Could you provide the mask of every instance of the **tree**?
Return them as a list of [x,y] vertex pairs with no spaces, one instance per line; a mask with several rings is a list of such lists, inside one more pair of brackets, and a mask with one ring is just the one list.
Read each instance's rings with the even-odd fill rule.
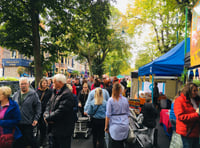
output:
[[[144,44],[152,44],[153,42],[153,50],[156,54],[161,55],[165,53],[174,47],[177,43],[177,32],[178,34],[178,42],[182,41],[184,39],[185,31],[185,6],[188,6],[189,9],[193,6],[196,0],[182,1],[176,0],[178,1],[168,0],[158,0],[160,1],[154,0],[150,1],[146,0],[141,1],[139,0],[135,0],[131,6],[131,3],[128,7],[127,16],[126,16],[128,20],[128,27],[126,28],[126,32],[131,36],[140,36],[141,33],[144,33],[143,30],[146,26],[150,26],[148,27],[151,28],[151,34],[146,36],[151,41],[144,40]],[[146,60],[142,58],[144,54],[148,54],[146,53],[140,53],[139,56],[141,59],[137,59],[136,66],[137,67],[144,64]],[[190,22],[191,20],[190,18],[188,25],[190,26]],[[142,63],[140,64],[137,62],[141,61]],[[188,33],[190,33],[190,30],[188,30]]]
[[75,77],[76,77],[80,75],[80,72],[78,71],[74,71],[70,74]]
[[25,68],[20,66],[20,67],[17,68],[17,72],[21,78],[21,75],[25,73],[26,69]]
[[[129,5],[129,8],[127,12],[128,14],[128,23],[129,29],[128,27],[127,31],[130,35],[134,35],[138,33],[140,34],[142,32],[142,28],[146,25],[149,25],[154,33],[152,37],[151,38],[152,40],[156,40],[156,49],[158,49],[162,54],[167,52],[168,51],[176,45],[176,34],[178,30],[179,36],[179,41],[181,41],[184,37],[184,16],[185,15],[180,14],[179,10],[177,7],[177,5],[176,1],[170,0],[158,0],[160,1],[152,0],[153,1],[143,0],[142,2],[139,0],[134,1],[134,6]],[[178,17],[179,23],[177,24],[176,18]]]
[[[112,31],[111,29],[107,28],[107,22],[110,16],[110,11],[109,7],[110,7],[109,1],[103,1],[99,0],[95,3],[93,3],[86,9],[81,11],[83,12],[74,18],[78,20],[76,25],[79,29],[80,27],[81,33],[79,34],[74,34],[74,33],[71,35],[78,35],[79,37],[76,41],[76,46],[78,50],[74,51],[75,53],[79,55],[79,58],[85,58],[89,65],[90,72],[90,76],[92,73],[100,75],[101,77],[102,66],[101,66],[106,56],[110,49],[108,49],[109,37],[111,35]],[[99,66],[98,67],[96,72],[92,67],[92,63],[94,66],[95,61],[97,62],[95,67]],[[87,17],[86,15],[87,13],[91,14]]]
[[[22,0],[0,0],[0,37],[0,45],[12,50],[17,49],[20,53],[24,54],[29,57],[34,56],[35,73],[36,77],[36,84],[42,76],[42,67],[45,67],[45,65],[51,65],[50,63],[57,61],[59,56],[57,55],[58,51],[62,53],[65,51],[73,51],[77,49],[77,41],[79,41],[80,35],[85,34],[85,30],[93,29],[86,35],[91,36],[90,39],[98,32],[101,40],[101,35],[102,27],[100,30],[98,26],[103,25],[109,14],[107,11],[104,15],[98,15],[100,13],[108,10],[108,1],[98,0],[96,1],[92,0],[53,0],[49,1],[31,0],[24,1]],[[76,24],[84,24],[85,19],[86,20],[92,21],[90,22],[91,27],[82,31],[81,26]],[[46,57],[44,56],[44,53],[48,53],[52,56]],[[85,16],[83,20],[80,16]],[[87,24],[84,28],[88,28]],[[96,19],[97,14],[99,18]]]

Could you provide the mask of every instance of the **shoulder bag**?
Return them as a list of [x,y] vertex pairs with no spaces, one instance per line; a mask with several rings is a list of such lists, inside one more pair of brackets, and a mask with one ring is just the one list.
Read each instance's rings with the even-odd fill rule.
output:
[[0,148],[11,148],[14,140],[14,135],[15,129],[13,129],[13,132],[8,134],[4,134],[0,136]]
[[94,113],[94,114],[91,115],[90,121],[88,125],[91,129],[93,125],[93,123],[94,118],[93,117],[96,113],[100,105],[99,104]]

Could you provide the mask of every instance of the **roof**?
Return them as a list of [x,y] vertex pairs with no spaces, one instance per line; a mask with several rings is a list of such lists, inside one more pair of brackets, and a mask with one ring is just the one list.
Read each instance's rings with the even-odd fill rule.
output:
[[[139,72],[138,75],[140,76],[154,74],[158,76],[178,76],[182,74],[184,67],[184,50],[185,40],[182,41],[182,42],[177,45],[169,51],[163,55],[159,57],[153,61],[139,68]],[[190,50],[190,38],[187,38],[187,52],[191,51]]]

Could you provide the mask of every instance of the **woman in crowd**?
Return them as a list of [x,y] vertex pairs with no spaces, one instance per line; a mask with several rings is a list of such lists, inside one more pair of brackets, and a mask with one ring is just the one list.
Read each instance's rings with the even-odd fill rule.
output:
[[46,130],[46,125],[43,118],[43,114],[45,110],[46,106],[48,102],[51,97],[52,93],[52,90],[50,89],[49,88],[48,80],[46,78],[42,78],[39,83],[39,86],[37,90],[37,93],[41,102],[42,109],[41,116],[39,120],[40,137],[40,145],[44,145],[45,140],[44,142],[47,133],[46,132],[47,128]]
[[110,80],[105,80],[104,83],[104,89],[106,89],[111,97],[112,94],[112,87],[110,85]]
[[200,100],[199,101],[197,85],[193,83],[189,83],[187,84],[186,84],[180,96],[175,100],[174,107],[174,111],[176,118],[176,133],[180,134],[182,139],[183,144],[183,148],[199,148],[199,132],[200,128],[199,123],[200,123],[199,112],[199,108],[198,108]]
[[89,91],[90,93],[88,86],[87,82],[86,84],[85,82],[83,85],[83,88],[80,92],[78,96],[79,103],[78,104],[80,111],[82,115],[83,117],[84,115],[84,109],[85,103],[88,97]]
[[14,141],[22,136],[20,131],[17,126],[17,125],[21,119],[20,114],[20,112],[18,104],[10,98],[11,93],[11,89],[9,87],[6,86],[0,87],[0,136],[1,136],[5,134],[13,133],[14,131]]
[[93,143],[93,148],[104,148],[104,130],[105,122],[106,104],[106,100],[104,100],[103,96],[103,92],[101,88],[96,88],[94,98],[90,104],[88,112],[88,116],[89,115],[93,118],[92,125]]
[[[96,88],[95,86],[95,82],[96,83],[102,82],[97,78],[96,79],[95,77],[94,82],[91,87],[91,91],[92,90]],[[100,87],[103,88],[103,85],[101,84],[100,83]]]
[[121,95],[122,91],[122,87],[121,84],[117,83],[114,83],[112,91],[112,97],[110,98],[109,99],[107,103],[106,116],[105,128],[105,132],[110,133],[110,134],[112,141],[112,147],[115,148],[124,148],[124,142],[128,136],[129,128],[129,118],[128,120],[129,112],[129,105],[127,99]]

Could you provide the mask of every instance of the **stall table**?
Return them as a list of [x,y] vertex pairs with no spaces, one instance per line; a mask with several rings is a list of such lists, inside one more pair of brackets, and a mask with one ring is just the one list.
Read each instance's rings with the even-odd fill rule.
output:
[[164,130],[167,136],[168,135],[170,138],[172,134],[172,126],[170,122],[169,115],[170,110],[168,109],[161,109],[160,114],[160,123],[162,126],[163,124]]

